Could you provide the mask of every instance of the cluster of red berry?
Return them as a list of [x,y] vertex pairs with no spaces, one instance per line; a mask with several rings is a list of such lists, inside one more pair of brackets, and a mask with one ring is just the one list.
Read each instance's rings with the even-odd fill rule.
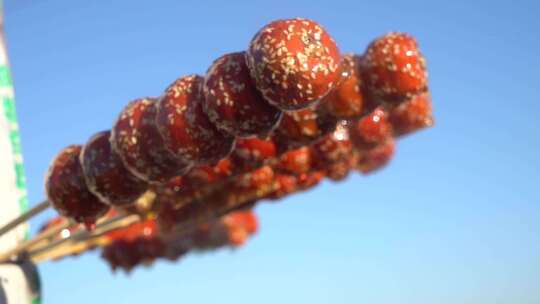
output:
[[431,99],[428,91],[425,61],[413,37],[403,33],[389,33],[372,42],[363,55],[341,55],[333,39],[317,22],[298,18],[272,22],[261,29],[252,40],[247,51],[224,55],[213,63],[204,77],[196,75],[181,77],[170,85],[160,97],[138,99],[130,103],[120,114],[112,129],[94,135],[84,146],[73,145],[62,150],[52,163],[46,181],[47,198],[61,214],[90,226],[112,206],[124,208],[134,203],[137,198],[149,189],[157,193],[158,224],[166,226],[203,218],[218,208],[223,212],[263,199],[273,199],[314,186],[325,176],[335,180],[343,179],[352,170],[368,173],[386,164],[394,153],[394,138],[431,125]]
[[103,249],[102,256],[109,264],[113,271],[119,268],[128,272],[138,265],[149,265],[158,259],[165,259],[171,261],[176,261],[190,252],[203,252],[228,247],[234,248],[243,245],[247,239],[257,232],[258,224],[256,215],[250,211],[239,211],[227,215],[219,219],[200,224],[186,233],[178,234],[173,236],[161,234],[155,220],[149,219],[112,232],[107,235],[108,243]]
[[[258,230],[258,219],[255,213],[250,209],[233,212],[216,219],[200,223],[183,231],[177,231],[173,234],[159,228],[154,217],[149,217],[142,221],[131,224],[125,227],[113,230],[98,238],[93,239],[84,245],[69,251],[69,256],[77,256],[83,252],[100,248],[102,249],[102,256],[109,264],[113,271],[119,268],[128,272],[138,265],[149,265],[159,258],[171,261],[176,261],[190,252],[207,252],[227,247],[234,248],[244,245]],[[41,227],[41,231],[58,226],[63,222],[60,216],[49,220]],[[67,228],[51,238],[57,240],[66,238],[76,230]],[[111,211],[104,217],[109,218],[116,216],[117,212]],[[58,260],[67,255],[62,255],[54,258]]]

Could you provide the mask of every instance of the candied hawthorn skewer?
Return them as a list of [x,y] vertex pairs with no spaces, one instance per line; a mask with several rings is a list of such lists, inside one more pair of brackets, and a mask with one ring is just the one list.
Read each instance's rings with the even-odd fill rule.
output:
[[82,147],[79,145],[71,145],[62,150],[55,158],[49,168],[46,178],[45,186],[48,199],[54,208],[61,214],[78,222],[85,224],[88,229],[92,228],[95,224],[96,220],[103,215],[109,210],[109,206],[104,203],[88,189],[79,160]]
[[378,99],[386,103],[394,104],[402,102],[405,99],[419,93],[427,90],[427,75],[425,59],[419,50],[415,38],[410,35],[405,33],[391,32],[374,40],[368,47],[360,62],[360,69],[367,94],[371,97]]
[[181,77],[167,88],[164,95],[160,100],[157,107],[157,124],[159,131],[168,150],[172,151],[178,158],[195,165],[202,165],[215,163],[228,155],[234,146],[234,137],[221,133],[211,122],[203,110],[203,105],[204,95],[202,91],[203,81],[203,77],[196,75]]
[[243,245],[249,237],[256,233],[258,229],[258,221],[256,215],[251,211],[237,211],[215,220],[199,224],[191,230],[171,235],[165,235],[161,233],[154,219],[150,219],[127,226],[109,233],[105,236],[108,240],[102,251],[102,257],[111,267],[114,272],[119,268],[129,272],[138,265],[143,264],[148,265],[161,258],[176,260],[190,251],[205,251],[218,249],[226,246],[235,247]]
[[340,56],[338,47],[333,39],[322,26],[312,20],[297,18],[295,19],[277,20],[266,25],[255,35],[250,44],[246,54],[247,64],[257,87],[264,97],[282,110],[298,110],[314,104],[326,95],[337,83],[339,76],[339,70]]
[[[338,67],[339,52],[335,43],[319,25],[307,19],[289,19],[270,23],[255,35],[246,54],[240,52],[223,56],[214,63],[207,76],[204,91],[201,77],[195,76],[181,78],[168,88],[157,109],[153,106],[140,110],[142,119],[127,118],[122,129],[124,139],[136,144],[142,141],[147,148],[133,158],[137,163],[127,161],[115,135],[120,119],[113,130],[112,144],[128,170],[138,177],[153,182],[162,182],[189,171],[188,176],[178,176],[176,187],[203,188],[197,199],[218,195],[212,188],[222,183],[240,189],[254,191],[257,185],[268,188],[268,180],[272,179],[272,188],[281,183],[290,190],[309,186],[317,183],[324,176],[337,180],[341,179],[354,167],[364,173],[370,172],[384,165],[393,155],[395,147],[394,139],[387,134],[400,136],[432,124],[431,101],[427,92],[427,74],[424,60],[411,36],[401,33],[391,33],[377,39],[371,43],[363,56],[344,55]],[[274,126],[270,118],[283,115],[277,110],[302,110],[287,113],[264,151],[251,144],[252,138],[246,138],[243,147],[224,160],[234,144],[233,136],[265,136]],[[310,145],[310,165],[303,169],[298,162],[298,172],[287,172],[286,151]],[[328,135],[334,129],[337,119],[352,119],[349,129],[350,139],[340,140],[338,131]],[[257,167],[270,163],[265,157],[273,159],[272,176]],[[227,163],[231,166],[226,173],[216,173],[217,163]],[[200,96],[209,98],[210,89],[219,92],[214,100],[206,100]],[[384,105],[359,121],[355,122],[378,104]],[[128,130],[134,126],[143,130],[147,137]],[[249,124],[236,121],[254,119],[260,124]],[[252,89],[247,93],[238,88],[245,86]],[[348,156],[343,156],[352,144],[353,150]],[[89,180],[93,192],[99,194],[94,184]],[[275,111],[263,111],[264,104]],[[253,81],[246,76],[248,69]],[[321,106],[314,106],[322,98]],[[189,82],[184,88],[182,81]],[[314,166],[314,171],[305,169]]]
[[280,120],[282,113],[279,109],[269,104],[257,89],[250,76],[248,68],[245,62],[245,52],[238,52],[219,57],[210,67],[205,77],[203,90],[204,92],[203,107],[210,120],[216,127],[229,135],[243,137],[253,136],[266,137],[274,128]]
[[157,113],[156,104],[156,99],[150,98],[142,98],[131,102],[127,106],[120,114],[112,130],[111,137],[111,142],[112,146],[130,172],[139,178],[149,182],[161,182],[166,181],[174,176],[181,175],[188,171],[192,167],[190,163],[177,158],[167,149],[162,139],[159,135],[155,121]]
[[104,131],[96,134],[84,145],[80,157],[84,175],[88,189],[105,203],[114,206],[123,206],[133,204],[147,189],[147,184],[142,180],[134,176],[125,166],[118,154],[112,149],[110,141],[110,131]]

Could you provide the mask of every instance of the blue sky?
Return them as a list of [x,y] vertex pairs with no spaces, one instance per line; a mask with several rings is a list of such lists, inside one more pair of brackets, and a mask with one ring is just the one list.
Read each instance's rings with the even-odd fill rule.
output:
[[[293,196],[276,205],[261,205],[257,210],[261,218],[261,233],[242,249],[189,257],[176,265],[161,261],[149,269],[137,269],[131,276],[112,274],[96,253],[40,265],[45,303],[236,303],[412,303],[416,304],[485,303],[540,303],[540,161],[540,99],[538,71],[540,67],[539,3],[532,1],[351,1],[136,1],[8,0],[5,6],[5,23],[15,86],[18,111],[31,203],[43,199],[43,176],[51,158],[67,144],[82,143],[95,132],[109,128],[124,104],[137,97],[159,94],[174,78],[191,73],[204,73],[211,61],[225,53],[245,49],[252,35],[266,23],[274,19],[301,16],[319,21],[332,33],[343,51],[362,52],[370,40],[390,30],[408,31],[416,36],[427,59],[436,117],[436,127],[400,140],[395,160],[383,171],[368,177],[353,176],[341,184],[327,183],[308,193]],[[53,214],[52,210],[32,222],[34,227]]]

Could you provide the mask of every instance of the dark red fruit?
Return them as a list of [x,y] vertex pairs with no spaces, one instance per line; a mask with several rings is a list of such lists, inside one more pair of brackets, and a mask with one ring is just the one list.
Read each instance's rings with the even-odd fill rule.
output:
[[358,65],[359,58],[355,55],[347,54],[342,59],[340,70],[341,72],[340,81],[336,87],[322,100],[321,105],[332,115],[340,119],[348,119],[359,118],[364,114],[366,106],[365,98],[363,92],[362,80],[359,74]]
[[211,122],[221,130],[230,135],[243,137],[252,136],[265,137],[272,131],[279,121],[281,117],[281,111],[267,102],[256,88],[250,77],[249,71],[245,62],[245,51],[225,55],[216,60],[209,69],[205,77],[203,90],[205,98],[203,103],[203,107]]
[[325,30],[316,22],[306,19],[297,18],[295,19],[279,20],[272,22],[261,29],[251,41],[246,57],[248,66],[258,88],[266,99],[283,110],[298,110],[314,104],[326,95],[337,83],[339,76],[339,68],[340,57],[339,50],[335,42]]
[[163,141],[159,134],[155,124],[156,114],[156,100],[152,98],[143,98],[131,102],[121,113],[112,131],[111,140],[112,146],[121,158],[127,169],[140,179],[151,182],[163,182],[175,176],[184,174],[192,165],[175,157],[170,151],[166,149]]
[[349,133],[351,141],[357,150],[365,150],[370,149],[386,141],[388,138],[392,137],[392,127],[388,120],[388,115],[386,111],[379,107],[368,115],[357,121],[352,123],[349,128]]
[[319,108],[314,109],[310,108],[307,108],[302,110],[291,112],[285,112],[281,121],[277,129],[275,130],[273,138],[278,147],[279,152],[311,144],[315,142],[334,130],[336,126],[337,120],[326,113]]
[[136,199],[147,190],[147,184],[130,173],[126,168],[118,155],[112,148],[110,142],[110,131],[104,131],[96,134],[84,145],[81,154],[81,163],[88,188],[93,193],[100,198],[102,202],[115,206],[122,206],[135,203]]
[[394,134],[398,136],[406,135],[421,129],[429,127],[433,125],[432,106],[430,93],[421,93],[414,96],[394,108],[390,110],[389,120],[393,128]]
[[157,125],[166,147],[175,154],[178,158],[196,165],[215,163],[229,154],[234,145],[234,137],[220,133],[210,121],[204,112],[202,106],[204,98],[202,91],[203,78],[196,75],[191,75],[180,78],[167,88],[164,95],[158,103]]
[[97,219],[102,216],[109,210],[109,206],[101,202],[98,197],[91,193],[88,188],[85,181],[82,168],[79,160],[81,149],[81,145],[71,145],[62,150],[56,157],[50,165],[46,178],[45,186],[48,199],[54,208],[62,215],[73,219],[78,222],[83,223],[89,228],[92,227]]
[[420,52],[416,40],[408,34],[392,32],[376,39],[369,45],[361,61],[360,69],[367,93],[384,101],[392,103],[400,102],[404,99],[427,89],[427,75],[425,59]]

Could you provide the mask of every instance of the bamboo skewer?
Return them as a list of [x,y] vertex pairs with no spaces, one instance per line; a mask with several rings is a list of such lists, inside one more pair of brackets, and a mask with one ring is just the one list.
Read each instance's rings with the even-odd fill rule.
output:
[[[108,244],[108,241],[102,237],[111,231],[128,226],[140,220],[139,215],[130,215],[128,216],[119,216],[98,224],[94,231],[80,231],[72,235],[68,238],[58,240],[31,251],[30,252],[31,259],[36,263],[62,258],[62,257],[83,252],[95,246],[103,246]],[[163,235],[163,239],[171,241],[183,234],[188,233],[195,227],[200,224],[225,215],[252,200],[260,197],[271,192],[276,187],[272,184],[267,186],[264,190],[250,191],[239,196],[231,195],[225,197],[223,201],[220,201],[221,208],[214,210],[197,219],[176,225],[171,231],[167,232]]]
[[98,225],[94,231],[89,231],[83,230],[78,232],[67,238],[58,240],[30,252],[31,259],[36,263],[42,262],[48,260],[54,260],[69,255],[83,252],[97,245],[105,245],[106,241],[101,238],[111,231],[125,227],[134,223],[140,220],[139,215],[130,215],[128,216],[119,216],[108,220]]
[[0,263],[3,262],[8,261],[14,257],[25,251],[42,242],[58,234],[63,230],[69,228],[73,224],[71,221],[65,220],[64,222],[56,226],[46,230],[41,233],[32,239],[23,242],[14,248],[0,255]]
[[15,228],[19,225],[25,222],[31,218],[42,212],[50,207],[50,202],[46,201],[43,201],[32,208],[26,212],[22,214],[16,218],[12,220],[0,228],[0,237]]

